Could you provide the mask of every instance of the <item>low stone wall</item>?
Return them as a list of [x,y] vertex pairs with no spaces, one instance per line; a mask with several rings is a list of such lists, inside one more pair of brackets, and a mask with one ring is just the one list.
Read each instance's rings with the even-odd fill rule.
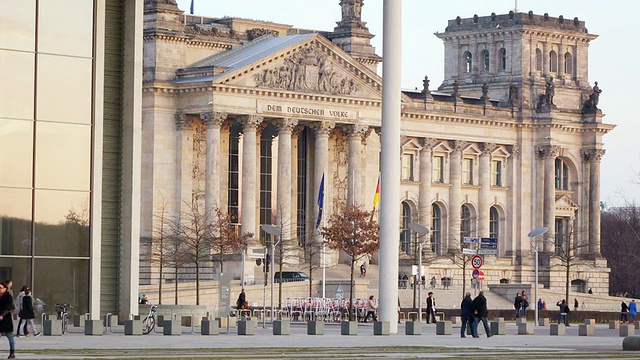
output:
[[[199,326],[201,319],[210,314],[210,310],[207,306],[201,305],[157,305],[157,316],[164,316],[166,320],[175,315],[177,319],[181,319],[181,323],[186,326],[191,325],[188,320],[181,318],[185,317],[189,317],[193,316],[194,324],[195,326]],[[142,320],[149,312],[150,305],[139,304],[139,313]]]

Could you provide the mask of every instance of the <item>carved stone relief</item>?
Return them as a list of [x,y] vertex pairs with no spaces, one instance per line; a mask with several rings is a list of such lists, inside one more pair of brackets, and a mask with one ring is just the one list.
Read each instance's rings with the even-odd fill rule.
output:
[[194,131],[193,140],[193,163],[192,170],[193,168],[192,181],[193,179],[192,195],[193,205],[197,202],[204,201],[206,181],[206,147],[207,143],[206,126],[200,121],[194,121],[192,126]]

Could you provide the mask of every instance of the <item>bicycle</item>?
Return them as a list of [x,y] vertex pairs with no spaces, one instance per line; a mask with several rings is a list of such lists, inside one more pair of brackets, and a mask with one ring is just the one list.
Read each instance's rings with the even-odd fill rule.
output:
[[149,311],[148,315],[144,318],[143,323],[143,334],[146,335],[152,332],[155,327],[156,323],[156,321],[157,305],[152,305],[149,310]]
[[62,328],[61,330],[62,334],[66,333],[68,331],[68,327],[69,315],[68,309],[73,309],[74,307],[72,305],[68,304],[56,304],[55,306],[58,320],[61,320],[62,324]]

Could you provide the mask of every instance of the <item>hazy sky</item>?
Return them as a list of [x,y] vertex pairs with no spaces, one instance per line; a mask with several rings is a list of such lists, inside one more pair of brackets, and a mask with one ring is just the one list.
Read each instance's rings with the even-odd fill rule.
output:
[[[602,91],[599,106],[605,115],[604,121],[618,126],[603,139],[606,152],[601,165],[602,200],[610,206],[623,206],[628,201],[640,206],[640,147],[637,140],[640,133],[640,118],[633,109],[637,97],[635,89],[640,82],[640,36],[637,27],[640,2],[627,0],[590,1],[578,0],[517,0],[519,11],[526,12],[530,10],[539,15],[546,13],[553,17],[563,15],[565,19],[578,18],[585,21],[590,33],[600,36],[590,44],[589,79],[591,85],[597,80]],[[436,31],[443,32],[449,19],[474,17],[472,15],[487,16],[492,13],[505,14],[514,8],[516,0],[449,0],[445,1],[403,0],[403,53],[402,86],[409,89],[422,88],[422,79],[428,74],[433,90],[443,81],[444,66],[443,61],[444,48],[441,41],[433,35]],[[331,31],[342,16],[337,0],[195,0],[195,14],[211,17],[222,17],[227,16],[261,20],[292,25],[301,28]],[[371,33],[377,36],[372,41],[378,55],[382,55],[382,0],[365,0],[362,15]],[[178,0],[179,7],[188,14],[191,0]]]

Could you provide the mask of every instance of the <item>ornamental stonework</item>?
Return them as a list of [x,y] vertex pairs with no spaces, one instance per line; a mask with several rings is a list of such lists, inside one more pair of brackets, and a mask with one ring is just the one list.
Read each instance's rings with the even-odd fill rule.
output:
[[254,79],[257,86],[304,92],[312,92],[336,95],[355,95],[361,93],[361,87],[354,79],[345,75],[339,70],[334,69],[334,63],[323,53],[312,46],[284,59],[283,64],[270,69],[265,69],[254,74]]

